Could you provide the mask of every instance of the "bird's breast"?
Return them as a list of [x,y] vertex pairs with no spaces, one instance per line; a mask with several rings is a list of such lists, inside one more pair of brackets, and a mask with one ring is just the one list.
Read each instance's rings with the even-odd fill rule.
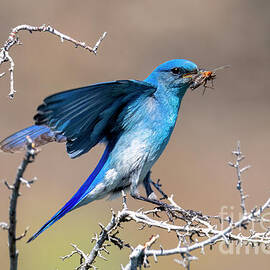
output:
[[104,177],[107,184],[112,186],[112,187],[121,185],[121,182],[128,179],[132,172],[139,169],[141,171],[140,180],[141,182],[145,176],[160,156],[165,148],[168,142],[176,122],[179,106],[167,107],[153,98],[149,98],[139,105],[134,103],[127,112],[125,120],[123,124],[124,129],[117,141],[110,155],[110,157]]

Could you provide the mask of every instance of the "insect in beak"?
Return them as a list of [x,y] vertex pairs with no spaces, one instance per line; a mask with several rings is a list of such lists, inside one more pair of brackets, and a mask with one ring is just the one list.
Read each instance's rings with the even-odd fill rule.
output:
[[[200,86],[202,85],[204,86],[203,95],[208,87],[209,88],[214,89],[214,85],[213,82],[216,77],[216,71],[222,69],[230,67],[231,66],[227,65],[225,66],[219,67],[215,69],[211,70],[199,70],[199,71],[196,75],[192,76],[192,82],[190,86],[191,89],[194,90]],[[211,85],[208,84],[209,80],[211,83]]]

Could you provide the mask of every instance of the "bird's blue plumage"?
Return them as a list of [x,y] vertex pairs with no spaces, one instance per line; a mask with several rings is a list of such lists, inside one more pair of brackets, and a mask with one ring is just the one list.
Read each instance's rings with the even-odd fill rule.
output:
[[29,242],[33,240],[45,230],[55,223],[58,220],[63,217],[63,216],[74,208],[75,208],[78,203],[85,197],[85,195],[89,193],[93,188],[92,184],[95,179],[107,160],[110,152],[110,148],[111,147],[107,146],[97,166],[84,183],[68,202],[47,222],[40,228],[38,232],[33,235],[28,241]]
[[49,127],[45,126],[41,126],[33,125],[11,135],[5,139],[1,142],[0,141],[1,150],[12,153],[17,151],[24,150],[27,140],[27,136],[31,138],[35,143],[36,146],[40,146],[53,141],[61,142],[65,142],[66,138],[60,134],[58,134],[52,131]]
[[102,142],[107,145],[102,158],[93,172],[70,200],[35,234],[28,240],[31,241],[67,213],[94,200],[113,195],[124,189],[129,189],[132,196],[136,197],[138,194],[137,187],[144,182],[148,196],[151,192],[151,188],[148,183],[151,168],[165,149],[175,125],[182,98],[192,82],[189,75],[197,73],[198,69],[196,65],[188,60],[178,59],[169,61],[158,66],[144,81],[126,80],[97,84],[58,93],[47,97],[39,107],[35,118],[35,125],[12,135],[0,143],[1,150],[13,152],[25,144],[25,135],[29,136],[36,142],[43,142],[41,144],[52,141],[66,141],[67,152],[72,159],[87,152],[98,143]]
[[47,97],[42,105],[38,107],[38,113],[34,118],[37,125],[48,125],[51,129],[60,133],[68,138],[67,145],[67,151],[72,159],[87,152],[98,143],[102,140],[110,137],[111,125],[115,126],[117,116],[126,105],[133,100],[142,95],[149,95],[156,90],[149,84],[145,82],[130,80],[123,80],[105,83],[101,83],[77,89],[70,90]]

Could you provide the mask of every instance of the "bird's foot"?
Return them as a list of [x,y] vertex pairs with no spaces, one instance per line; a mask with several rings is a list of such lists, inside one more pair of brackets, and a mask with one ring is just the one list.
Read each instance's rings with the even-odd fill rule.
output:
[[137,193],[134,194],[131,194],[131,196],[135,199],[151,203],[158,206],[157,208],[161,210],[161,211],[165,211],[169,219],[169,220],[173,222],[173,217],[176,217],[174,211],[174,206],[168,204],[156,199],[156,195],[154,194],[153,198],[151,193],[147,198],[142,196]]
[[176,219],[180,219],[186,221],[191,221],[195,218],[199,218],[201,220],[208,220],[208,217],[203,215],[201,212],[192,210],[186,210],[180,207],[180,206],[169,204],[155,198],[151,198],[151,195],[147,197],[148,198],[142,196],[138,193],[132,194],[131,192],[131,196],[135,199],[151,203],[152,204],[156,205],[158,210],[164,211],[167,215],[170,221],[173,222],[175,218]]
[[153,193],[151,193],[148,197],[144,197],[137,193],[131,193],[131,196],[135,199],[151,203],[157,205],[161,207],[161,206],[168,207],[168,208],[171,207],[171,206],[157,199],[156,200],[156,195],[152,196]]

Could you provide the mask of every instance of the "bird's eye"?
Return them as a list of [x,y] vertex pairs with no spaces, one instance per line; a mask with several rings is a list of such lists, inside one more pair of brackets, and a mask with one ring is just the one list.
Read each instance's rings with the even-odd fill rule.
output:
[[180,68],[176,67],[174,68],[173,69],[172,67],[171,72],[176,75],[181,73],[182,70]]

